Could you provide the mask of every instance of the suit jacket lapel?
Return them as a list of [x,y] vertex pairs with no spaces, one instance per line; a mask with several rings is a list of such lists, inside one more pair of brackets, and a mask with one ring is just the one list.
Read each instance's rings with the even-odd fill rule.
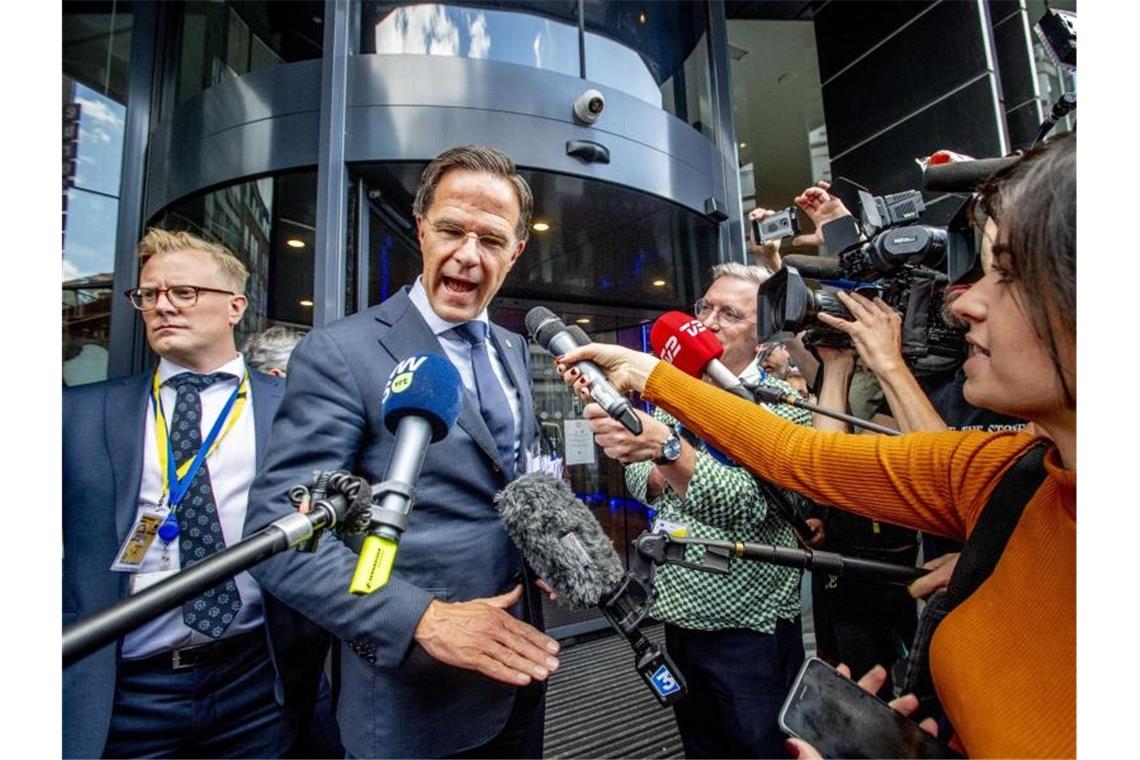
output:
[[274,414],[284,392],[284,384],[272,381],[269,377],[259,372],[251,371],[250,377],[255,428],[255,471],[259,470],[266,454],[268,441]]
[[[379,337],[379,342],[395,361],[399,361],[416,354],[431,353],[448,360],[447,354],[407,295],[406,287],[380,306],[376,317],[379,322],[389,328]],[[457,423],[494,462],[501,464],[498,448],[480,412],[477,400],[471,392],[464,389],[463,402]]]
[[109,386],[106,394],[104,429],[115,489],[115,523],[119,542],[124,541],[136,517],[144,457],[145,436],[150,384],[154,373],[148,372],[129,377]]

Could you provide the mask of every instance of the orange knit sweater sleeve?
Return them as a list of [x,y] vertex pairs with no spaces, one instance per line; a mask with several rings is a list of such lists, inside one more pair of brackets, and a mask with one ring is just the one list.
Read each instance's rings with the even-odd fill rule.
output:
[[[931,667],[937,692],[957,732],[956,739],[972,757],[1073,757],[1076,751],[1076,470],[1063,470],[1055,448],[1046,456],[1047,479],[1031,498],[991,577],[942,621],[932,640]],[[659,404],[704,438],[762,477],[811,497],[869,517],[962,538],[969,534],[999,477],[1034,440],[1028,435],[971,433],[915,434],[897,437],[822,433],[789,424],[755,405],[695,380],[662,361],[650,376],[643,396]]]
[[649,376],[643,397],[665,408],[701,437],[759,476],[811,498],[870,518],[963,540],[972,528],[998,477],[1034,441],[1030,435],[971,432],[916,433],[904,436],[860,435],[821,432],[788,423],[761,407],[691,377],[662,361]]

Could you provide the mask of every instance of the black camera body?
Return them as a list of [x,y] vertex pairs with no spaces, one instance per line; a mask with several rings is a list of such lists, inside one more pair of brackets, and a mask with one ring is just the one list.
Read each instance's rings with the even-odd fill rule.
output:
[[822,324],[816,317],[821,312],[849,320],[853,317],[834,294],[837,289],[857,292],[869,298],[879,297],[902,315],[902,353],[915,374],[928,374],[951,369],[965,358],[964,328],[947,323],[942,314],[946,287],[977,270],[977,240],[964,203],[947,227],[899,223],[916,219],[925,207],[917,190],[888,196],[862,198],[863,220],[871,219],[871,238],[864,240],[853,216],[823,224],[822,232],[827,250],[839,252],[835,258],[818,258],[819,263],[805,274],[822,282],[819,291],[808,288],[800,271],[788,264],[762,284],[758,292],[758,334],[765,341],[779,334],[806,331],[804,344],[847,347],[852,344],[846,334]]
[[800,229],[795,206],[789,206],[763,219],[756,219],[752,220],[753,237],[757,244],[761,244],[800,234]]

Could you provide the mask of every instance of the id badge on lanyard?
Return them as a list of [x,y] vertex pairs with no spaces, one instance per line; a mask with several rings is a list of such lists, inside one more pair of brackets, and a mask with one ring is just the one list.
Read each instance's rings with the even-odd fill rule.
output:
[[[160,396],[157,369],[152,386],[151,403],[154,413],[156,442],[162,482],[162,494],[157,505],[143,509],[111,566],[111,570],[135,573],[171,570],[170,546],[180,533],[176,510],[207,458],[214,452],[239,419],[248,395],[248,371],[228,399],[195,456],[176,467],[172,441],[168,433]],[[145,563],[148,551],[156,538],[163,542],[164,548],[157,567],[148,567],[155,562]]]

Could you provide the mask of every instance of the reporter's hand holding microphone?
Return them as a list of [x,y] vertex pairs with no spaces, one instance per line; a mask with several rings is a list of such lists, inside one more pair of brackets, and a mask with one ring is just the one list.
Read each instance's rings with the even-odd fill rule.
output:
[[555,366],[568,385],[572,386],[582,400],[589,399],[588,383],[573,365],[580,361],[590,360],[603,369],[611,383],[622,393],[637,392],[644,390],[647,379],[660,360],[656,357],[617,345],[590,343],[567,352],[555,360]]

